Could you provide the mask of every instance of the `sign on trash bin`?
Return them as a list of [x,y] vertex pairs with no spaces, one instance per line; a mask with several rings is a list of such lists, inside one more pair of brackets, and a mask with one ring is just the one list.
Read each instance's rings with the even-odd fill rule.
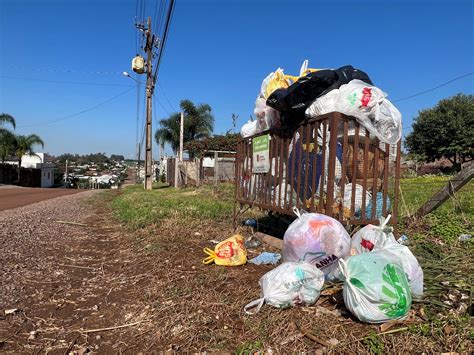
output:
[[262,136],[256,137],[252,139],[253,153],[253,164],[252,173],[265,173],[269,172],[270,168],[269,151],[269,145],[270,137],[268,134]]

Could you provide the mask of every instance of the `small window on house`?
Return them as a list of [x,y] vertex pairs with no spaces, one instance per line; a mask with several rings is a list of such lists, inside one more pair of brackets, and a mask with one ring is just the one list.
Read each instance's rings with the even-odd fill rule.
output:
[[43,172],[43,177],[45,177],[46,176],[46,172]]
[[50,179],[50,172],[48,172],[48,179]]

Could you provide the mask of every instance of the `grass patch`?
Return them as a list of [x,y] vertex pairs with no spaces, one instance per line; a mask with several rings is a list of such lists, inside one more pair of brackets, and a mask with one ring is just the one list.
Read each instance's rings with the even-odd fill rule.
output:
[[[431,196],[445,186],[448,181],[453,177],[449,176],[422,176],[413,178],[404,178],[400,180],[401,200],[401,208],[400,212],[402,217],[415,213]],[[474,203],[472,197],[474,194],[474,182],[471,181],[461,188],[455,195],[434,211],[434,215],[441,216],[449,215],[455,212],[463,214],[473,222],[474,212]]]
[[176,189],[171,187],[159,186],[150,191],[144,190],[142,186],[134,186],[128,187],[123,190],[123,194],[116,198],[112,203],[112,207],[117,218],[132,229],[139,229],[151,225],[159,225],[165,220],[169,218],[175,218],[184,223],[190,219],[221,221],[227,219],[232,218],[233,204],[233,185],[229,184],[220,184],[216,188],[209,186],[204,186],[197,188]]

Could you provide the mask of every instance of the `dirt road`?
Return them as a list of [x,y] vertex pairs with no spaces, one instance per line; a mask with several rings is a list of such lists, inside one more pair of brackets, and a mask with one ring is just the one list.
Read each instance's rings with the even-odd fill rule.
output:
[[56,197],[74,194],[80,192],[80,190],[74,189],[59,189],[37,188],[4,187],[0,187],[0,211],[28,205],[37,202],[54,198]]
[[[151,268],[144,259],[138,260],[127,240],[126,235],[113,221],[101,206],[95,190],[82,192],[0,212],[0,317],[0,353],[83,353],[87,352],[116,353],[132,349],[142,340],[135,335],[143,331],[142,325],[149,323],[150,308],[140,302],[144,286],[148,283],[145,271]],[[56,221],[68,221],[82,224],[64,224]],[[116,331],[107,331],[108,327],[118,327]],[[90,198],[95,198],[95,203],[91,202]],[[107,328],[100,332],[99,328]]]

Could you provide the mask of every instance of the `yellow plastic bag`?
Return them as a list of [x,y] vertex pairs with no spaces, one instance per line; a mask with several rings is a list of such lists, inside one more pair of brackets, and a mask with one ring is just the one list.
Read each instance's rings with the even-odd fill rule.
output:
[[208,248],[204,248],[204,252],[209,256],[202,260],[204,264],[209,264],[213,262],[218,265],[227,266],[237,266],[245,264],[247,260],[247,253],[246,249],[244,245],[244,237],[240,235],[235,235],[230,237],[216,245],[215,250]]
[[266,77],[268,81],[264,90],[264,97],[267,98],[276,90],[282,88],[287,88],[291,85],[298,80],[298,77],[289,75],[285,75],[281,69],[276,70],[270,77]]

